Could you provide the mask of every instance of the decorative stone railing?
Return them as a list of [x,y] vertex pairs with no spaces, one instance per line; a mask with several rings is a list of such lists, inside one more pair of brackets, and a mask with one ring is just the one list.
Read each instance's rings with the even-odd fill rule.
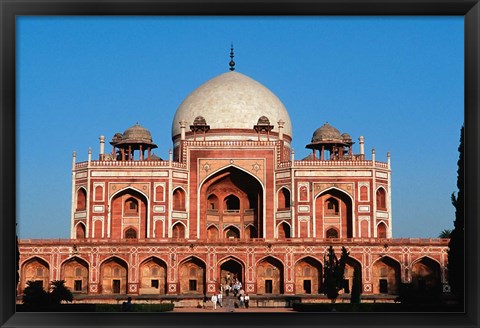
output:
[[263,244],[273,245],[278,244],[309,244],[338,245],[373,244],[382,245],[388,247],[392,246],[413,245],[431,245],[448,246],[449,238],[299,238],[277,239],[252,238],[248,239],[226,239],[218,240],[175,238],[167,239],[157,239],[153,238],[147,239],[90,239],[19,239],[19,247],[33,245],[54,247],[59,246],[80,246],[84,245],[93,246],[100,246],[120,244],[128,244],[132,245],[139,244],[179,244],[190,245],[230,243]]
[[[373,165],[373,161],[365,160],[338,161],[334,160],[316,160],[312,161],[294,160],[294,167],[316,167],[320,166],[339,167],[346,166],[353,167],[353,166],[372,167]],[[292,161],[279,163],[278,168],[287,168],[292,167],[292,162]],[[388,168],[388,163],[381,162],[375,161],[375,166],[382,168]]]
[[[162,161],[141,161],[137,160],[129,161],[114,161],[116,160],[106,161],[93,160],[89,162],[91,167],[165,167],[186,168],[186,164],[178,162]],[[76,169],[85,168],[89,166],[88,161],[84,162],[80,162],[75,164]]]

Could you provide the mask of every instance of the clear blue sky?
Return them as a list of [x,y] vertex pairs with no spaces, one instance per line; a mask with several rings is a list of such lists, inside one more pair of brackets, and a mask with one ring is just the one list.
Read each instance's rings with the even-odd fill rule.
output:
[[228,70],[230,43],[234,42],[237,71],[257,80],[277,95],[289,112],[293,127],[293,145],[298,160],[310,154],[306,148],[315,130],[326,122],[351,135],[356,142],[354,152],[358,153],[358,137],[363,134],[369,159],[372,147],[376,148],[377,160],[386,161],[386,153],[390,150],[392,158],[393,237],[436,237],[441,230],[453,228],[454,210],[450,202],[451,193],[457,190],[456,179],[459,138],[464,106],[463,17],[104,17],[18,17],[17,22],[17,217],[20,238],[69,238],[70,221],[72,152],[77,151],[77,161],[85,161],[91,146],[94,159],[98,158],[100,135],[105,135],[108,143],[116,132],[122,132],[137,122],[151,131],[154,141],[159,147],[154,154],[166,159],[171,145],[171,122],[178,106],[189,93],[206,81]]

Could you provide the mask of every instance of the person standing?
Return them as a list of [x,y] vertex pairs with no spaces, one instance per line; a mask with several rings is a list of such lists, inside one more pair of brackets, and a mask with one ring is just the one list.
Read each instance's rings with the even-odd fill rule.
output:
[[222,301],[223,297],[223,295],[221,291],[220,292],[217,297],[219,306],[222,307],[223,307]]
[[248,294],[246,292],[244,298],[245,308],[247,308],[248,310],[249,306],[249,302],[250,298]]
[[216,310],[216,307],[218,299],[217,295],[214,293],[211,298],[211,300],[213,304],[213,309]]

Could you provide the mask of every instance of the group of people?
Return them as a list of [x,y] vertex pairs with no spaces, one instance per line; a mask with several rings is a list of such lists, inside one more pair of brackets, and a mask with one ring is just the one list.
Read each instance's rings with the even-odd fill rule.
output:
[[[235,302],[233,307],[245,308],[249,309],[250,296],[243,290],[242,285],[236,274],[232,277],[229,272],[225,278],[225,283],[220,285],[220,289],[219,293],[214,293],[210,298],[214,311],[218,306],[223,307],[223,298],[224,292],[227,297],[232,293],[235,298],[238,298],[239,303]],[[204,294],[203,303],[203,308],[206,308],[206,304],[208,300],[207,296]]]

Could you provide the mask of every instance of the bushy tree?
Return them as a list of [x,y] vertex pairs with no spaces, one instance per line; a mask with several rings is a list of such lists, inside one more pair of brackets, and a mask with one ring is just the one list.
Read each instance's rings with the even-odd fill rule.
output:
[[464,228],[465,224],[464,211],[464,125],[461,129],[459,152],[457,182],[458,192],[456,196],[453,192],[451,197],[453,206],[455,207],[455,215],[454,228],[451,233],[450,236],[448,256],[448,280],[453,294],[457,297],[459,302],[463,304],[464,298],[464,285],[465,263],[464,259],[465,251],[465,235]]
[[50,304],[55,305],[59,304],[63,301],[71,302],[73,300],[73,296],[69,289],[65,285],[65,280],[57,280],[55,281],[51,281],[50,288],[50,292],[44,291],[41,281],[28,281],[27,286],[24,290],[24,292],[22,300],[24,304],[35,306],[50,305]]
[[324,293],[334,304],[339,294],[339,291],[343,289],[345,264],[349,254],[342,245],[342,254],[339,260],[334,252],[333,248],[331,245],[326,255],[324,255]]
[[356,264],[354,267],[353,280],[351,294],[351,303],[359,304],[360,302],[361,295],[362,291],[361,270]]
[[27,286],[24,290],[24,293],[21,301],[25,304],[35,306],[44,305],[48,303],[49,296],[47,292],[43,288],[41,281],[27,281]]
[[51,282],[50,301],[51,304],[59,304],[63,301],[72,302],[73,298],[73,296],[71,292],[65,285],[65,281],[63,280],[59,280]]
[[439,233],[438,238],[450,238],[450,236],[452,232],[452,230],[450,229],[445,229],[443,230]]

